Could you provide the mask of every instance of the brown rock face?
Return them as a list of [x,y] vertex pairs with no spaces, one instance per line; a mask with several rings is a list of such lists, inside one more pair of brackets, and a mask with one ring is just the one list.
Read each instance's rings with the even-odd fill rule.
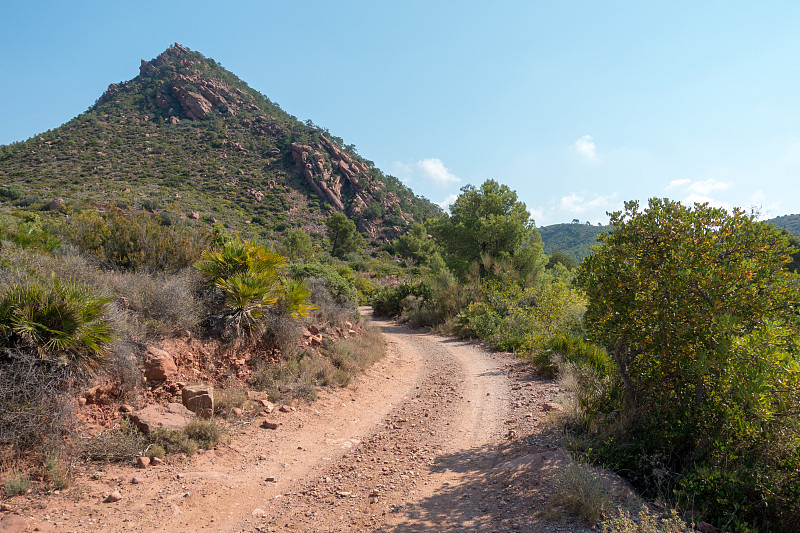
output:
[[191,411],[204,418],[209,418],[213,415],[214,407],[214,388],[210,385],[191,385],[183,388],[182,393],[182,401],[184,406]]
[[165,406],[153,404],[146,407],[129,415],[130,420],[144,433],[148,433],[153,430],[160,428],[164,428],[177,431],[183,430],[195,417],[195,414],[182,405],[175,403],[170,403]]
[[173,358],[169,353],[154,346],[148,346],[147,351],[146,358],[144,367],[146,380],[162,380],[169,379],[178,371]]
[[207,99],[200,94],[193,92],[181,87],[173,87],[173,94],[180,102],[185,114],[192,120],[199,120],[203,118],[212,110],[213,106]]
[[60,197],[57,197],[50,202],[48,206],[48,210],[53,211],[60,209],[65,203],[64,199]]

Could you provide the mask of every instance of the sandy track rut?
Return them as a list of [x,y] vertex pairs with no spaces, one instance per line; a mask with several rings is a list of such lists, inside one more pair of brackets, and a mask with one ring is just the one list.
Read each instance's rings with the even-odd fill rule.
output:
[[[185,463],[133,472],[124,470],[105,480],[110,489],[119,487],[125,498],[114,504],[99,504],[96,497],[85,494],[71,502],[67,497],[53,499],[36,521],[40,531],[435,531],[491,531],[506,518],[500,488],[486,476],[508,453],[505,436],[515,422],[510,402],[523,386],[511,378],[513,360],[503,354],[492,354],[481,346],[425,333],[388,321],[376,321],[386,336],[389,353],[347,389],[322,394],[318,401],[295,412],[270,416],[283,424],[275,431],[259,428],[257,418],[228,446],[189,459]],[[133,474],[145,479],[140,485],[128,483]]]

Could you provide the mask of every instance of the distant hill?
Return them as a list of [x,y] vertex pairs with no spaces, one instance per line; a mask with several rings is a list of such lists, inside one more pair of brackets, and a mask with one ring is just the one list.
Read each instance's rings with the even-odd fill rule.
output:
[[168,210],[201,223],[217,220],[237,229],[247,227],[267,235],[293,227],[322,231],[322,220],[334,210],[342,211],[355,221],[360,231],[377,242],[394,237],[413,221],[437,215],[442,211],[428,200],[417,196],[397,179],[387,175],[336,136],[310,122],[302,123],[211,59],[177,44],[150,61],[141,60],[140,74],[130,81],[113,83],[89,110],[59,127],[22,142],[0,147],[0,206],[48,206],[56,197],[66,201],[65,212],[87,206],[113,204],[158,212]]
[[[556,251],[561,251],[577,262],[591,254],[590,247],[597,244],[596,239],[603,232],[610,232],[612,226],[595,226],[577,223],[562,223],[539,228],[545,253],[551,254]],[[793,214],[776,217],[765,222],[774,224],[777,228],[784,228],[800,238],[800,214]]]
[[774,224],[776,227],[785,229],[800,237],[800,214],[791,214],[789,215],[779,216],[775,218],[765,221]]
[[596,239],[601,233],[610,231],[611,226],[595,226],[578,223],[564,223],[546,226],[539,228],[543,243],[544,251],[549,254],[560,250],[578,263],[591,254],[590,246],[597,245]]

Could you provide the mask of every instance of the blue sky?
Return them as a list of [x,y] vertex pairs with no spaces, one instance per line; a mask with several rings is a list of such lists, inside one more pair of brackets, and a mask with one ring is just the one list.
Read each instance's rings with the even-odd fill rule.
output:
[[625,200],[661,197],[759,209],[764,218],[800,211],[800,2],[481,1],[307,2],[14,2],[4,7],[0,34],[0,145],[18,141],[60,125],[90,107],[110,83],[136,77],[140,59],[152,59],[175,41],[216,60],[301,120],[310,119],[356,146],[359,153],[434,202],[446,204],[464,186],[492,178],[515,189],[540,226],[577,219],[594,223],[607,221],[606,211],[620,209]]

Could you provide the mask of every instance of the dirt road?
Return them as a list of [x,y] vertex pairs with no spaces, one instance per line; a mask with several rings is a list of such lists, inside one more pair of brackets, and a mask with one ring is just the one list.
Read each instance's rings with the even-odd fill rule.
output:
[[[534,376],[529,366],[507,355],[491,353],[477,345],[434,335],[386,321],[376,321],[386,337],[389,354],[346,390],[322,393],[314,404],[299,406],[297,411],[270,416],[282,425],[276,430],[262,429],[259,418],[244,426],[232,443],[180,462],[175,460],[148,470],[112,467],[62,494],[32,501],[21,509],[40,531],[202,531],[375,531],[398,532],[471,531],[582,531],[570,522],[546,523],[541,516],[549,508],[545,486],[539,481],[561,456],[554,436],[542,431],[547,409],[559,393],[555,385]],[[105,494],[116,489],[124,496],[119,502],[101,503]]]

